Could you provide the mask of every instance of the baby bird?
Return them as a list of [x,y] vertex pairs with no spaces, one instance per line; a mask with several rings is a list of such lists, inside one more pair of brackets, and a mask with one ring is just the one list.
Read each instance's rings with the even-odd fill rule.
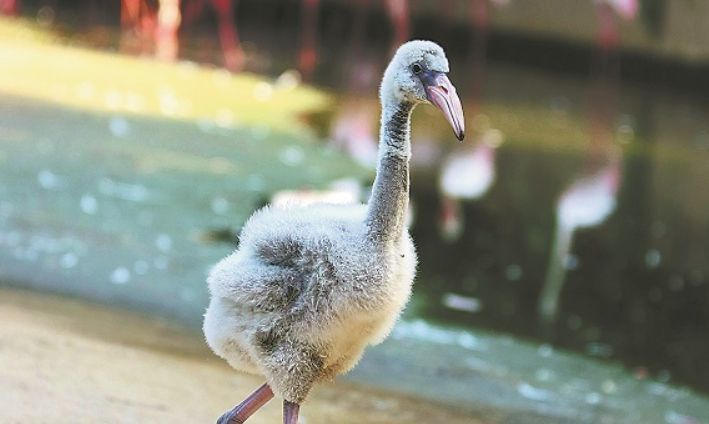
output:
[[431,41],[410,41],[400,47],[385,71],[380,89],[382,109],[377,173],[369,204],[286,206],[268,206],[256,212],[247,222],[242,231],[238,250],[218,263],[210,272],[208,282],[211,300],[205,315],[203,330],[209,347],[237,370],[264,376],[266,382],[243,402],[219,418],[218,424],[242,423],[276,394],[283,398],[284,424],[296,424],[300,406],[315,383],[328,380],[351,369],[360,359],[366,346],[378,344],[386,338],[409,298],[417,261],[414,246],[404,224],[409,197],[410,123],[412,110],[420,103],[431,103],[441,110],[460,141],[464,136],[464,119],[460,100],[447,76],[449,65],[442,48]]

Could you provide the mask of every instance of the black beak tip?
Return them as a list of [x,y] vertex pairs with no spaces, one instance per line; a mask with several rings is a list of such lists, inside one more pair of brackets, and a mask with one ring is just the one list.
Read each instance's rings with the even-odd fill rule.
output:
[[462,130],[460,133],[456,133],[456,138],[457,138],[459,142],[461,142],[463,141],[465,137],[465,134]]

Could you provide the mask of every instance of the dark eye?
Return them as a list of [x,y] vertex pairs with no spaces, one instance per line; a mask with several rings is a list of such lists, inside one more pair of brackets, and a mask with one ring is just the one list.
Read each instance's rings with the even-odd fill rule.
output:
[[416,74],[420,73],[422,71],[422,67],[418,64],[416,63],[411,66],[412,71]]

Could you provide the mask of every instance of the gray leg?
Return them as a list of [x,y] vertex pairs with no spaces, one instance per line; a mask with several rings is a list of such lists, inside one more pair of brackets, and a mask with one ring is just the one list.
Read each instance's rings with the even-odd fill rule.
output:
[[254,413],[274,397],[273,391],[267,383],[266,383],[246,398],[243,402],[224,414],[217,420],[217,424],[242,424]]
[[298,420],[299,410],[299,404],[291,402],[284,400],[283,407],[283,424],[297,424]]

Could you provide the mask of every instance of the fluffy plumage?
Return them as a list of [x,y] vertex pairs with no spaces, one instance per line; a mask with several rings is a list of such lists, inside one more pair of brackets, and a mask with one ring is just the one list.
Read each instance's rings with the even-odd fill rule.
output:
[[209,346],[238,370],[264,375],[273,389],[291,402],[300,403],[315,382],[332,377],[353,367],[361,356],[367,344],[380,342],[387,335],[408,298],[416,262],[412,243],[408,235],[402,234],[396,253],[384,251],[383,247],[368,241],[364,223],[366,212],[365,205],[314,205],[305,207],[276,208],[267,207],[254,214],[243,229],[238,250],[215,266],[208,278],[212,301],[205,316],[204,329]]
[[313,384],[349,370],[357,363],[367,345],[379,343],[387,336],[409,297],[416,266],[416,252],[404,225],[409,192],[410,116],[414,106],[427,100],[424,87],[411,71],[412,63],[417,62],[430,69],[443,72],[448,71],[448,64],[442,49],[433,42],[415,41],[402,45],[385,72],[380,92],[383,107],[378,171],[369,205],[325,205],[267,207],[255,213],[246,224],[241,235],[239,249],[216,265],[207,279],[212,300],[205,314],[204,331],[209,347],[236,369],[263,375],[272,389],[290,402],[299,403],[305,399]]

